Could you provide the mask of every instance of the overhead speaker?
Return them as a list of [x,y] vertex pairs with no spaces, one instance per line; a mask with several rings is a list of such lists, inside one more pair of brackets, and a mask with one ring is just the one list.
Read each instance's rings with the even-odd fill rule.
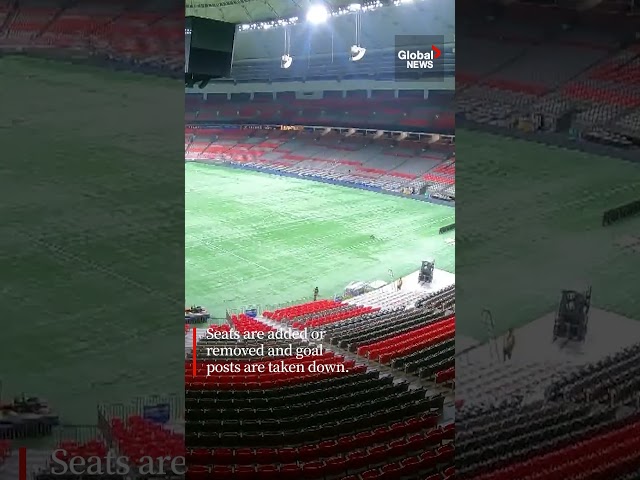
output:
[[366,48],[358,46],[359,45],[354,45],[351,47],[350,54],[350,60],[355,62],[361,60],[364,56],[366,52]]
[[284,54],[281,58],[281,68],[286,69],[290,68],[291,64],[292,66],[293,59],[291,56]]

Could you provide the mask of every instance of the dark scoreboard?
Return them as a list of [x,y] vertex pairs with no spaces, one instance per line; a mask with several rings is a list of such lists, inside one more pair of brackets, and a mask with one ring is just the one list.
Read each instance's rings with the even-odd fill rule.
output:
[[236,24],[195,17],[186,17],[185,40],[185,73],[193,76],[215,78],[229,77],[232,61],[234,40],[235,38]]

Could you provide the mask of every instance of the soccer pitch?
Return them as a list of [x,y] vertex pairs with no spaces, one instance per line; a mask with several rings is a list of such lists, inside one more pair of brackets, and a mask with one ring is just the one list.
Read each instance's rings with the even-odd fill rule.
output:
[[455,221],[455,209],[403,198],[305,180],[240,170],[221,166],[187,163],[185,167],[185,231],[185,283],[187,304],[204,305],[214,316],[223,317],[225,310],[251,305],[265,307],[311,298],[314,287],[318,286],[321,297],[329,297],[342,292],[350,281],[390,280],[389,269],[398,277],[417,270],[422,260],[433,256],[437,268],[453,272],[455,267],[455,248],[445,240],[454,238],[455,232],[439,235],[438,229]]
[[604,229],[601,225],[603,211],[640,198],[640,165],[564,149],[471,131],[457,131],[459,161],[457,170],[459,225],[457,233],[457,300],[464,308],[457,317],[457,333],[483,340],[487,333],[479,318],[483,308],[491,309],[499,333],[511,326],[520,326],[557,308],[561,289],[593,287],[593,305],[640,320],[640,302],[638,274],[640,270],[640,250],[624,246],[640,235],[640,218],[634,217]]
[[[179,82],[39,59],[7,56],[0,58],[0,82],[5,87],[0,124],[2,155],[0,186],[2,190],[0,249],[0,298],[3,314],[0,342],[0,377],[3,401],[21,393],[45,397],[59,413],[63,423],[95,423],[97,402],[128,402],[136,395],[183,393],[183,375],[170,352],[180,355],[182,326],[179,309],[182,302],[181,278],[173,300],[164,295],[174,281],[158,274],[167,268],[182,272],[181,243],[174,258],[167,258],[165,244],[176,241],[170,230],[182,230],[182,223],[173,226],[167,219],[182,218],[182,206],[157,201],[158,191],[169,192],[168,197],[182,200],[182,178],[176,184],[175,173],[182,141]],[[168,119],[172,97],[175,101],[175,122]],[[166,149],[172,136],[176,141],[174,152]],[[126,172],[132,181],[122,182]]]

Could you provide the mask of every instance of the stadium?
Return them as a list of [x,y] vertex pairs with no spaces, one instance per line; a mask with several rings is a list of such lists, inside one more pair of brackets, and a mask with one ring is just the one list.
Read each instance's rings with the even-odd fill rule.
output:
[[[308,479],[454,478],[455,251],[454,22],[453,2],[384,2],[303,4],[271,0],[267,2],[234,2],[213,8],[193,2],[187,4],[188,28],[191,61],[202,55],[205,19],[236,23],[230,71],[211,79],[215,72],[186,68],[185,191],[185,303],[185,341],[187,478],[275,478]],[[395,61],[397,52],[430,51],[426,69],[415,71]],[[204,325],[193,325],[204,312],[209,317]]]
[[[466,308],[456,321],[457,358],[456,477],[464,479],[639,479],[638,364],[640,329],[637,291],[639,218],[632,216],[638,200],[640,169],[638,163],[640,99],[638,88],[640,58],[636,35],[639,13],[633,2],[602,1],[568,7],[559,2],[514,2],[507,7],[491,2],[457,3],[457,10],[467,21],[457,23],[456,136],[461,163],[456,180],[465,186],[457,201],[460,228],[457,234],[458,303]],[[511,327],[515,340],[511,358],[503,358],[504,335]]]
[[[170,405],[172,421],[183,414],[183,385],[179,373],[171,386],[171,362],[161,356],[148,356],[133,347],[142,339],[162,351],[169,351],[176,341],[169,319],[160,326],[153,306],[166,301],[150,290],[162,290],[164,279],[152,273],[171,265],[155,246],[171,240],[166,230],[157,230],[156,212],[160,207],[153,200],[153,191],[167,191],[166,179],[176,168],[168,168],[180,154],[183,102],[175,93],[182,90],[183,66],[183,8],[162,0],[134,4],[115,1],[61,2],[32,0],[0,1],[0,77],[3,86],[0,140],[4,148],[1,187],[7,195],[2,205],[3,221],[1,270],[3,275],[2,300],[6,321],[1,334],[0,387],[0,479],[17,480],[24,446],[28,476],[47,467],[53,447],[64,446],[72,456],[100,455],[107,451],[141,446],[136,437],[149,447],[153,428],[142,421],[145,406],[158,403]],[[183,452],[184,435],[167,433],[154,444],[160,452],[175,455]],[[132,178],[150,178],[144,187],[133,180],[115,186],[122,203],[109,205],[115,176],[126,170]],[[147,245],[146,274],[141,274],[130,245]],[[145,207],[139,223],[130,223],[132,215],[124,210],[134,204]],[[103,423],[97,426],[96,406],[103,403],[121,408],[101,407]],[[134,329],[128,311],[142,312]],[[108,424],[129,418],[133,421],[119,429]],[[142,400],[151,392],[167,392],[164,397]],[[113,316],[104,305],[117,305],[121,314]],[[175,137],[175,152],[166,150],[166,141]],[[176,111],[173,126],[166,114],[172,108]],[[164,99],[164,105],[150,109],[158,97]],[[39,172],[24,176],[25,165]],[[31,227],[18,229],[28,217]],[[154,175],[144,172],[152,162]],[[102,226],[100,235],[86,238]],[[182,256],[175,270],[182,271]],[[171,98],[180,102],[172,107]]]

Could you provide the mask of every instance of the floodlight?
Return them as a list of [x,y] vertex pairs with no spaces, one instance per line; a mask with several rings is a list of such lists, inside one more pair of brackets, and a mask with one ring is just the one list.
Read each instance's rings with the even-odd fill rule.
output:
[[310,8],[308,12],[306,17],[309,22],[313,24],[318,24],[323,23],[328,19],[329,13],[326,8],[322,5],[315,5]]
[[358,11],[361,9],[361,4],[357,3],[353,3],[348,6],[349,10],[353,12]]
[[350,60],[355,62],[361,60],[364,56],[366,52],[366,48],[358,46],[359,45],[353,45],[350,50],[351,56]]
[[281,68],[286,69],[288,69],[291,65],[293,61],[293,59],[291,56],[284,54],[281,58]]

